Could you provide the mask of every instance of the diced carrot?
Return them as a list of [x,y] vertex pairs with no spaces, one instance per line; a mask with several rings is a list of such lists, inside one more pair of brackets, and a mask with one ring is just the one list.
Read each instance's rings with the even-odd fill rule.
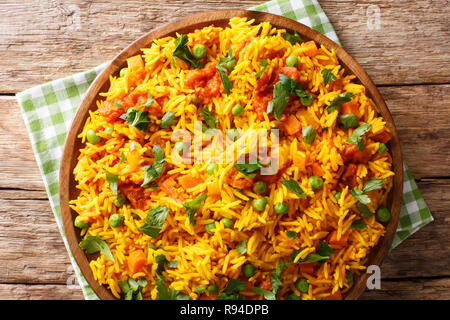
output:
[[341,113],[344,114],[355,114],[357,117],[358,119],[359,115],[359,107],[358,103],[351,101],[341,105]]
[[345,170],[341,178],[341,181],[345,184],[349,185],[351,187],[355,187],[357,182],[356,178],[357,172],[357,167],[355,164],[351,163],[349,163],[349,164],[345,166]]
[[314,175],[320,177],[324,175],[325,173],[325,172],[322,168],[320,164],[316,162],[315,161],[312,165],[312,170]]
[[134,274],[138,272],[147,262],[147,258],[143,250],[137,250],[130,253],[128,259],[128,267],[131,274]]
[[267,278],[262,281],[261,282],[259,285],[260,288],[266,290],[271,290],[272,288],[272,286],[270,278]]
[[353,145],[347,144],[341,154],[344,163],[352,162],[355,163],[367,163],[371,155],[370,153],[370,149],[366,148],[362,151],[359,150],[356,145]]
[[314,271],[314,264],[312,263],[302,263],[304,264],[299,264],[299,268],[301,273],[303,273],[312,274]]
[[313,41],[310,41],[302,43],[301,47],[303,48],[303,53],[307,56],[311,57],[315,56],[318,52],[318,49],[315,42]]
[[198,176],[188,175],[184,175],[179,178],[179,182],[182,186],[185,189],[189,189],[194,187],[200,184],[201,183],[203,183],[203,179],[202,178]]
[[328,240],[330,245],[342,246],[342,247],[347,245],[348,238],[349,236],[349,232],[342,234],[341,235],[340,239],[337,239],[337,230],[334,230],[329,236]]
[[170,197],[175,199],[177,202],[182,203],[184,202],[183,198],[179,195],[177,191],[172,187],[170,183],[174,181],[172,180],[174,179],[170,178],[162,182],[160,186],[163,191]]
[[340,290],[337,290],[336,292],[324,298],[323,300],[343,300],[342,294],[341,294]]
[[295,115],[290,114],[283,123],[283,127],[285,131],[288,135],[293,135],[297,133],[301,130],[301,123],[295,116]]
[[207,195],[210,196],[220,196],[220,190],[218,181],[212,181],[207,184]]
[[279,73],[281,73],[287,76],[293,80],[296,81],[300,80],[299,79],[299,72],[297,68],[295,67],[282,67],[279,69]]
[[303,171],[306,169],[307,161],[307,156],[301,153],[302,152],[298,152],[294,155],[293,160],[293,164],[299,168],[299,169]]
[[372,135],[372,139],[376,141],[381,143],[385,143],[389,142],[392,138],[392,134],[388,131],[387,130],[383,130],[383,131],[373,136]]
[[144,63],[141,56],[140,55],[136,55],[127,59],[128,68],[133,71],[137,71],[144,68]]

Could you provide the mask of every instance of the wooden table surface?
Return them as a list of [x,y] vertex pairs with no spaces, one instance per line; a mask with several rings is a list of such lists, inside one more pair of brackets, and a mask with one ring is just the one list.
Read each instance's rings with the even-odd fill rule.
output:
[[[112,58],[125,46],[153,28],[191,13],[213,9],[246,8],[259,4],[262,0],[124,1],[68,1],[52,0],[10,1],[0,0],[0,113],[2,117],[0,131],[0,299],[83,299],[82,293],[76,282],[71,264],[50,208],[42,180],[14,94],[36,85],[94,67]],[[450,221],[449,113],[450,109],[450,6],[447,0],[323,1],[320,4],[334,26],[343,46],[365,69],[374,80],[392,113],[399,133],[404,156],[436,221],[417,232],[389,254],[382,266],[381,290],[365,291],[363,299],[450,299],[449,239]],[[379,12],[379,29],[371,28],[371,20]]]

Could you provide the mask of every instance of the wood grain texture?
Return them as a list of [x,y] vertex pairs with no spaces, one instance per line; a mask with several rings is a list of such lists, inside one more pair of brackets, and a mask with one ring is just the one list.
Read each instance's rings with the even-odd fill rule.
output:
[[[86,70],[113,58],[120,50],[145,33],[167,22],[181,18],[189,14],[207,10],[247,8],[259,4],[261,0],[227,1],[215,0],[127,1],[116,0],[105,2],[73,0],[69,1],[54,0],[28,1],[26,7],[20,2],[10,0],[0,0],[0,28],[1,32],[0,51],[0,92],[14,92],[77,72]],[[378,84],[450,83],[450,50],[448,17],[450,13],[450,7],[447,0],[395,1],[372,0],[363,2],[355,0],[343,1],[328,0],[319,2],[338,34],[344,47],[365,69]],[[372,17],[371,8],[379,8],[380,29],[368,28],[368,16]]]
[[56,285],[51,284],[43,285],[15,284],[0,284],[0,300],[73,300],[80,300],[84,299],[81,289],[78,286]]

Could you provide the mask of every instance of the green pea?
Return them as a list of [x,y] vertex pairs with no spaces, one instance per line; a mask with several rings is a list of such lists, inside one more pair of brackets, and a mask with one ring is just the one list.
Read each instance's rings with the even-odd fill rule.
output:
[[115,130],[111,127],[107,127],[104,131],[105,134],[109,136],[111,136],[114,131]]
[[311,176],[308,181],[313,189],[318,189],[322,188],[323,184],[323,179],[319,177],[315,176]]
[[206,290],[206,288],[204,287],[197,287],[193,290],[200,295],[204,293]]
[[88,227],[89,227],[89,223],[83,222],[79,216],[78,215],[75,219],[74,223],[75,227],[82,229],[84,229]]
[[300,300],[300,297],[295,294],[296,293],[292,293],[287,296],[287,300]]
[[112,228],[117,228],[121,226],[123,222],[123,218],[118,214],[112,214],[109,219],[109,223]]
[[210,285],[207,288],[208,292],[211,293],[217,293],[218,291],[218,286],[214,284]]
[[254,199],[252,200],[252,204],[253,208],[257,211],[264,211],[265,208],[267,204],[267,199],[265,197],[261,197],[261,198]]
[[308,292],[309,286],[309,285],[306,279],[302,278],[300,278],[295,282],[295,286],[300,292],[304,293]]
[[291,67],[297,67],[299,62],[297,57],[295,56],[289,56],[286,60],[286,66]]
[[238,116],[242,115],[243,111],[244,113],[244,109],[240,104],[236,104],[232,109],[232,113],[234,116]]
[[164,254],[160,254],[156,256],[155,257],[155,262],[159,265],[160,265],[164,264],[167,260],[166,256]]
[[376,218],[379,222],[384,223],[389,221],[391,217],[390,210],[385,207],[381,207],[377,210],[376,214]]
[[216,163],[211,163],[207,166],[206,171],[206,173],[210,175],[214,175],[218,170],[219,169],[219,165]]
[[287,203],[285,202],[281,203],[278,203],[274,205],[274,210],[276,213],[281,215],[287,213],[289,208]]
[[128,68],[122,68],[120,71],[119,75],[121,76],[119,77],[124,77],[127,73],[128,72]]
[[192,55],[197,59],[201,59],[205,57],[207,51],[205,46],[202,44],[195,44],[192,50]]
[[253,265],[251,264],[245,264],[242,269],[243,275],[249,278],[254,275],[255,269]]
[[383,143],[381,143],[379,144],[378,153],[384,153],[387,149],[386,145]]
[[232,220],[228,218],[222,218],[221,221],[223,224],[225,228],[232,228],[234,224]]
[[215,222],[210,223],[205,225],[205,229],[209,234],[213,234],[216,227],[215,224]]
[[353,283],[353,274],[351,272],[347,272],[346,275],[346,280],[347,284],[349,284]]
[[258,194],[262,194],[266,191],[267,187],[265,183],[262,181],[257,181],[253,187],[253,191]]
[[96,144],[100,142],[101,138],[97,136],[94,130],[90,129],[87,132],[86,136],[89,143]]
[[177,141],[179,142],[176,142],[174,146],[174,150],[179,154],[183,153],[185,148],[185,144],[181,141]]

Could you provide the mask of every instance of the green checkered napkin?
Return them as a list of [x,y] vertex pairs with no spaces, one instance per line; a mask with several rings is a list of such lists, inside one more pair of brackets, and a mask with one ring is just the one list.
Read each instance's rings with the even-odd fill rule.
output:
[[[82,275],[69,249],[62,225],[59,202],[59,165],[65,139],[72,120],[85,92],[98,74],[106,67],[107,62],[89,71],[77,74],[32,88],[19,93],[17,97],[28,132],[37,162],[41,172],[55,218],[83,293],[86,299],[98,299]],[[280,0],[264,3],[251,9],[280,15],[290,18],[306,25],[322,33],[335,42],[339,43],[333,28],[317,1],[313,0]],[[432,216],[421,195],[413,178],[405,163],[404,165],[404,176],[402,210],[399,225],[391,249],[395,247],[409,236],[433,220]]]

